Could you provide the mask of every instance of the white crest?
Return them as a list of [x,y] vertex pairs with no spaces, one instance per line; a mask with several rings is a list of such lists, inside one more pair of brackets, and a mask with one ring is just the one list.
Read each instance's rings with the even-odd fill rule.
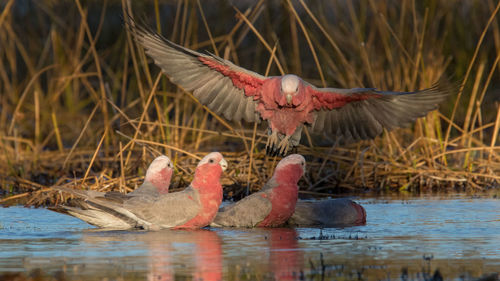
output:
[[223,172],[224,171],[226,170],[228,165],[226,160],[223,157],[221,153],[217,152],[213,152],[208,154],[197,164],[198,168],[200,166],[207,163],[219,163],[219,164],[222,168]]
[[173,165],[171,161],[167,156],[163,155],[156,157],[152,162],[148,168],[146,172],[146,178],[148,178],[158,173],[162,170],[168,167],[169,168],[173,169]]
[[285,166],[289,164],[300,164],[305,172],[305,167],[306,163],[305,159],[302,155],[298,154],[292,154],[284,158],[280,161],[276,167],[276,170],[280,169],[280,168]]
[[289,93],[296,93],[298,90],[298,88],[300,81],[298,76],[291,74],[287,74],[289,75],[284,75],[281,81],[281,91],[286,94]]

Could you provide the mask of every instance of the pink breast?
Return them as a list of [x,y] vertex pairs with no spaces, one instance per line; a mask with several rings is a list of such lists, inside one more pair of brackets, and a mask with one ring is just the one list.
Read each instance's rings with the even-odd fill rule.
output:
[[264,220],[257,225],[260,227],[274,227],[282,225],[293,215],[298,196],[297,186],[290,185],[285,187],[276,188],[271,191],[270,198],[272,205],[272,210]]
[[[212,222],[216,215],[220,205],[222,201],[222,191],[220,192],[215,192],[211,194],[200,194],[200,199],[202,204],[202,208],[200,212],[193,218],[184,224],[179,226],[175,227],[175,229],[184,228],[199,228],[204,227],[208,225]],[[222,187],[219,188],[221,191]]]

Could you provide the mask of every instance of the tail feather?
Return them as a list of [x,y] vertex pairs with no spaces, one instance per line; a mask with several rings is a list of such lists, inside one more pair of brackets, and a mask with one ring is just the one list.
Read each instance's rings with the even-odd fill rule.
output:
[[74,216],[83,220],[90,224],[105,228],[123,229],[138,228],[148,229],[153,228],[152,224],[136,216],[135,214],[123,207],[122,202],[111,196],[113,198],[106,198],[105,193],[89,190],[88,191],[59,186],[53,188],[57,190],[69,193],[81,199],[79,200],[75,200],[77,207],[63,206],[55,211],[65,213]]
[[113,229],[129,229],[134,226],[126,221],[113,215],[98,209],[89,209],[85,210],[77,208],[66,206],[62,206],[68,214],[78,218],[92,225],[97,226],[102,228]]

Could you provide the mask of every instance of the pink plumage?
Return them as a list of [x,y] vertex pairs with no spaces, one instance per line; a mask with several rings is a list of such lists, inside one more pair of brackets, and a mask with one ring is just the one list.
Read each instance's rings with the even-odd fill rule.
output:
[[167,156],[163,155],[154,159],[148,168],[146,172],[144,183],[138,188],[132,192],[127,195],[137,195],[147,193],[151,195],[167,194],[169,190],[169,187],[173,173],[173,165],[170,159]]
[[221,154],[217,152],[218,153],[211,153],[209,157],[205,157],[198,165],[195,172],[194,178],[190,186],[197,194],[198,200],[194,199],[194,196],[188,194],[187,196],[195,206],[201,205],[201,207],[195,216],[184,223],[175,227],[176,228],[199,228],[209,225],[213,220],[216,215],[223,198],[222,186],[220,182],[221,173],[227,168],[227,163],[224,159]]
[[[103,228],[124,229],[137,228],[155,230],[166,228],[198,228],[206,226],[213,220],[222,200],[222,187],[220,183],[220,176],[227,167],[227,162],[219,152],[208,153],[199,163],[191,185],[179,192],[169,193],[163,193],[156,188],[154,184],[140,189],[137,193],[125,195],[117,192],[107,193],[98,193],[67,188],[55,188],[75,195],[83,199],[79,208],[63,206],[69,214],[75,216],[92,224]],[[158,175],[151,178],[158,179],[169,178],[167,172],[162,175]],[[160,164],[159,174],[163,170]],[[148,174],[153,170],[148,170]]]
[[390,130],[407,124],[431,111],[451,93],[454,87],[443,87],[443,82],[425,90],[410,92],[401,92],[379,91],[373,88],[340,89],[336,88],[317,88],[295,75],[289,74],[281,76],[267,77],[235,65],[229,61],[214,55],[199,53],[176,44],[162,37],[155,32],[133,22],[127,24],[137,42],[143,46],[146,52],[173,82],[191,92],[203,104],[216,113],[223,115],[227,120],[254,122],[267,121],[269,125],[266,153],[273,155],[286,155],[291,148],[299,144],[304,126],[317,139],[329,142],[336,140],[348,142],[374,138],[386,129]]
[[226,206],[219,211],[212,225],[217,226],[254,227],[276,227],[282,225],[293,215],[298,196],[298,182],[305,170],[305,160],[303,156],[297,154],[293,154],[286,157],[279,162],[272,177],[260,191],[244,198],[236,203]]

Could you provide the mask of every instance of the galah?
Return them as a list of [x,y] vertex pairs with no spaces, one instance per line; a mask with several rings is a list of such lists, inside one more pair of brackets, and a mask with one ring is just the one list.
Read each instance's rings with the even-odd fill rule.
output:
[[173,82],[187,91],[192,91],[195,98],[214,112],[222,115],[228,120],[253,122],[268,121],[268,138],[266,146],[267,154],[274,155],[278,154],[286,155],[289,149],[299,144],[304,124],[310,133],[323,139],[338,140],[349,142],[374,138],[382,133],[384,129],[390,130],[407,124],[435,109],[453,89],[437,83],[433,87],[419,91],[409,92],[380,91],[373,88],[356,88],[350,89],[328,88],[318,88],[294,74],[267,77],[238,66],[229,61],[212,54],[203,54],[178,45],[166,39],[157,33],[132,21],[128,25],[136,41],[144,47],[145,51]]
[[287,225],[302,227],[308,227],[315,226],[319,227],[338,226],[342,226],[361,225],[366,223],[366,211],[361,205],[349,199],[343,198],[338,199],[318,200],[299,200],[296,205],[294,214],[291,217],[287,222]]
[[166,194],[168,193],[170,183],[174,168],[173,164],[167,156],[163,155],[155,158],[148,168],[146,172],[144,183],[140,187],[129,193],[126,195],[133,196],[137,196],[143,194],[155,195]]
[[[221,174],[227,167],[227,162],[219,152],[208,153],[198,164],[193,179],[189,186],[182,191],[164,194],[154,194],[144,193],[137,196],[127,196],[112,194],[105,194],[105,196],[90,196],[87,191],[76,190],[68,188],[55,188],[64,191],[69,192],[84,199],[85,208],[76,212],[72,209],[68,213],[97,226],[116,229],[125,229],[136,228],[150,230],[155,230],[167,228],[199,228],[209,225],[215,216],[222,201],[222,187],[220,181]],[[93,211],[98,210],[100,214],[104,213],[107,221],[111,216],[114,222],[105,224],[97,220],[89,220],[87,210]]]
[[298,154],[292,154],[282,159],[276,167],[273,175],[271,178],[260,191],[252,194],[233,204],[223,207],[218,213],[211,226],[255,227],[277,227],[282,225],[291,217],[294,212],[298,196],[298,182],[305,171],[305,161],[304,157]]
[[[135,190],[127,194],[114,191],[108,192],[100,192],[92,190],[85,191],[62,187],[53,187],[56,189],[69,192],[81,198],[115,198],[119,198],[123,201],[129,199],[134,196],[150,196],[154,197],[160,194],[167,194],[173,172],[173,165],[170,159],[166,155],[162,155],[155,158],[148,167],[143,184]],[[125,222],[121,219],[108,211],[93,207],[84,201],[76,200],[74,202],[78,207],[63,206],[56,208],[52,208],[52,210],[72,215],[85,221],[90,224],[104,228],[115,229],[125,229],[130,227],[129,223]]]

